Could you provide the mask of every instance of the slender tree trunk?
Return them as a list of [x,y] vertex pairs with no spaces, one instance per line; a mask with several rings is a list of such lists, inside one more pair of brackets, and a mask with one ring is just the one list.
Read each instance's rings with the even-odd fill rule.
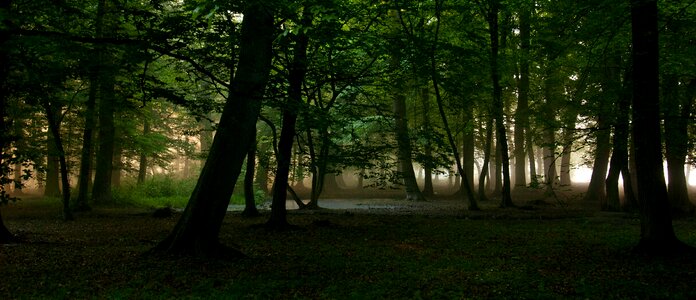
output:
[[[139,165],[137,183],[141,183],[145,182],[147,174],[148,164],[148,153],[145,151],[141,151],[139,159]],[[146,115],[143,120],[143,135],[146,136],[151,133],[150,122],[151,111],[149,108]]]
[[[480,174],[479,173],[478,191],[479,201],[485,201],[488,199],[486,195],[487,188],[486,187],[486,177],[489,172],[489,168],[492,144],[493,124],[492,118],[490,116],[486,116],[486,130],[484,148],[484,158]],[[489,181],[490,183],[490,176]]]
[[[606,188],[606,199],[600,199],[600,206],[602,210],[617,211],[621,209],[622,205],[619,194],[619,183],[618,181],[620,172],[624,180],[624,199],[623,203],[635,202],[628,164],[629,117],[631,107],[630,78],[630,73],[627,73],[622,84],[618,70],[621,57],[617,55],[607,62],[606,75],[606,83],[602,88],[610,95],[617,98],[615,107],[614,134],[612,140],[613,147],[609,171],[605,184]],[[606,109],[599,113],[605,115]]]
[[575,116],[573,116],[573,121],[566,122],[564,131],[563,132],[563,144],[561,160],[560,173],[560,186],[570,186],[572,183],[570,174],[571,162],[572,149],[573,141],[573,129],[575,126]]
[[[531,10],[525,7],[521,10],[519,22],[520,26],[520,57],[519,62],[520,70],[520,74],[518,82],[518,91],[517,108],[515,112],[514,152],[515,160],[515,187],[525,187],[527,183],[525,171],[525,135],[529,135],[527,131],[529,120],[529,90],[530,86],[529,71],[529,58],[530,36],[531,27],[530,24]],[[531,160],[530,165],[534,163]],[[532,176],[537,174],[529,174]]]
[[686,251],[689,247],[678,240],[673,230],[671,214],[663,171],[659,108],[659,71],[658,58],[659,54],[658,37],[658,12],[656,0],[631,0],[633,76],[633,136],[636,158],[636,173],[638,184],[638,199],[641,218],[641,238],[636,250],[653,255],[658,254],[671,254]]
[[274,15],[265,7],[258,2],[250,2],[245,8],[241,31],[240,56],[236,75],[230,90],[230,95],[225,105],[210,152],[189,202],[174,230],[153,251],[175,254],[184,254],[208,257],[237,257],[243,254],[220,245],[218,237],[221,226],[235,185],[229,184],[236,182],[240,174],[243,162],[253,141],[254,132],[271,66],[272,55],[272,43],[275,37]]
[[[261,216],[256,206],[254,187],[254,177],[256,161],[256,142],[253,142],[251,146],[248,151],[246,161],[246,169],[244,181],[244,185],[245,207],[241,215],[247,217],[252,217]],[[254,137],[254,141],[257,139]]]
[[530,183],[538,184],[538,175],[536,165],[536,158],[534,149],[534,145],[531,133],[529,130],[530,127],[528,127],[525,133],[526,135],[525,137],[527,157],[528,159],[530,179]]
[[556,133],[557,123],[556,118],[558,106],[562,99],[563,95],[563,82],[558,73],[558,67],[553,65],[551,61],[547,67],[547,75],[544,81],[544,92],[546,100],[544,107],[544,115],[547,122],[543,130],[543,154],[545,182],[547,190],[552,189],[554,184],[558,183],[556,167]]
[[[294,45],[293,60],[290,67],[288,81],[289,81],[287,105],[283,108],[282,119],[282,126],[277,155],[277,167],[276,176],[274,181],[272,207],[271,214],[269,219],[266,224],[269,228],[278,229],[284,229],[290,226],[287,220],[286,204],[288,189],[288,178],[291,164],[293,143],[296,133],[296,123],[299,112],[303,104],[302,99],[302,85],[304,82],[307,69],[307,50],[309,39],[305,33],[300,33],[296,36]],[[305,7],[304,14],[301,22],[305,27],[312,23],[311,16],[309,12],[309,8]]]
[[[502,182],[501,207],[507,207],[514,206],[511,195],[511,186],[509,160],[509,154],[507,138],[507,131],[504,122],[502,91],[500,83],[500,74],[498,62],[499,54],[499,32],[498,27],[499,0],[490,0],[489,14],[488,18],[491,47],[490,61],[491,67],[491,76],[493,84],[493,105],[496,129],[496,150],[500,155],[500,159],[496,159],[496,164],[502,168]],[[496,172],[500,173],[500,169],[496,168]],[[495,184],[500,184],[497,179]]]
[[[122,158],[122,151],[123,151],[121,142],[114,142],[114,154],[112,163],[113,167],[112,170],[111,183],[112,187],[116,188],[120,187],[121,183],[121,176],[123,167]],[[114,135],[118,137],[118,134]]]
[[[46,181],[44,193],[44,196],[51,197],[57,197],[61,196],[60,185],[60,178],[59,151],[56,146],[57,145],[56,141],[57,137],[54,136],[53,132],[49,130],[47,141],[47,147],[48,151],[47,155],[46,176]],[[56,113],[60,114],[60,107],[59,107],[49,113]],[[55,116],[54,114],[53,118],[57,119],[61,116]]]
[[460,159],[458,150],[445,113],[442,98],[440,91],[439,80],[437,72],[436,61],[437,41],[439,37],[440,24],[440,15],[442,7],[442,1],[435,1],[436,11],[436,16],[437,22],[435,34],[435,41],[432,45],[430,54],[431,80],[432,80],[439,112],[442,119],[443,123],[448,139],[459,173],[462,178],[460,184],[464,186],[465,195],[469,201],[468,210],[481,210],[478,206],[477,200],[474,195],[472,188],[469,184],[470,180],[466,176],[468,175],[464,170]]
[[47,118],[49,126],[58,155],[62,189],[63,213],[64,220],[69,221],[74,219],[72,213],[70,206],[70,187],[68,174],[68,170],[65,152],[60,134],[60,122],[59,118],[61,117],[60,106],[54,108],[47,100],[43,100],[43,104]]
[[[467,124],[464,129],[463,136],[462,158],[463,162],[463,166],[466,177],[468,180],[468,184],[473,190],[474,184],[475,143],[474,126],[474,121],[473,106],[469,105],[464,108],[464,112],[463,117],[464,117],[463,124]],[[462,191],[460,187],[460,193],[464,193],[466,191]]]
[[[431,130],[429,109],[430,107],[430,90],[427,88],[422,88],[420,92],[423,109],[423,125],[425,129],[426,141],[424,146],[424,150],[425,156],[429,158],[432,157],[432,148],[430,136],[432,129]],[[432,165],[430,162],[426,162],[423,167],[424,175],[424,187],[422,192],[425,197],[430,197],[434,195],[433,181],[432,174]]]

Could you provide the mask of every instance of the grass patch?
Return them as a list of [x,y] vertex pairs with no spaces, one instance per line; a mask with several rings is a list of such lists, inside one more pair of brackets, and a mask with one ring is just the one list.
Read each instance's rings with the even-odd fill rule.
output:
[[[184,208],[188,202],[197,182],[196,178],[181,179],[168,176],[153,176],[141,183],[137,183],[132,180],[125,181],[122,186],[113,190],[113,194],[114,202],[118,205],[122,205],[140,207],[161,207]],[[244,205],[244,196],[242,190],[238,190],[232,195],[230,204]],[[255,190],[255,198],[257,205],[265,202],[265,196],[261,190]]]
[[[608,216],[589,213],[579,217],[548,219],[466,219],[452,216],[345,214],[328,211],[309,213],[290,212],[289,221],[301,227],[299,231],[275,232],[251,226],[266,219],[245,219],[236,214],[228,214],[221,231],[221,242],[235,245],[251,258],[234,262],[227,262],[142,256],[171,230],[178,218],[154,219],[134,208],[118,209],[97,208],[92,212],[80,214],[76,222],[61,222],[48,205],[33,207],[30,200],[2,209],[9,228],[29,242],[0,248],[0,298],[59,298],[236,299],[240,298],[283,299],[295,298],[370,299],[542,298],[612,299],[651,298],[694,299],[696,295],[693,285],[696,274],[696,262],[693,258],[651,259],[631,254],[630,249],[638,241],[639,222],[634,218],[619,214]],[[696,245],[696,221],[692,219],[675,220],[675,231],[687,244]]]

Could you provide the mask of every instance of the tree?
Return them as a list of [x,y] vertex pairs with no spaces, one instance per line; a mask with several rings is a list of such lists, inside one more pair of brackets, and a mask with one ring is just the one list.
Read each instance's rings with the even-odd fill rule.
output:
[[[0,21],[2,21],[0,28],[0,169],[0,201],[0,205],[8,203],[9,198],[4,189],[7,169],[5,166],[9,157],[6,157],[6,148],[9,144],[10,138],[8,135],[8,127],[6,124],[6,114],[7,98],[9,94],[10,88],[8,80],[10,69],[9,47],[8,42],[10,38],[8,31],[11,27],[12,23],[7,16],[11,16],[10,7],[10,0],[0,0],[0,12],[3,17]],[[6,228],[0,212],[0,244],[4,244],[14,242],[18,239]]]
[[641,236],[640,241],[636,249],[651,255],[679,253],[694,250],[676,238],[674,233],[668,195],[663,173],[659,108],[659,80],[658,19],[657,0],[631,0],[632,40],[632,50],[633,70],[632,74],[633,92],[633,137],[636,160],[636,173],[638,185],[638,200],[641,219]]
[[245,6],[242,24],[237,73],[229,91],[230,95],[224,107],[213,143],[198,181],[182,216],[169,236],[155,247],[154,251],[159,252],[210,257],[236,257],[242,254],[222,245],[219,241],[218,236],[234,187],[231,183],[236,182],[241,172],[243,162],[253,141],[254,131],[271,65],[272,55],[272,45],[275,35],[273,5],[264,1],[249,1]]
[[[508,144],[506,134],[506,129],[503,118],[504,114],[503,112],[502,89],[500,83],[500,75],[498,59],[499,59],[499,26],[498,17],[500,6],[499,0],[490,0],[489,4],[487,20],[489,25],[489,31],[491,44],[490,51],[491,76],[493,85],[493,103],[496,132],[496,150],[500,152],[501,163],[503,178],[501,201],[500,206],[505,207],[514,206],[511,196],[511,189]],[[496,172],[500,173],[500,170],[496,168]]]
[[303,105],[302,96],[302,86],[304,82],[307,71],[307,48],[309,43],[309,39],[306,32],[312,21],[312,16],[309,5],[303,7],[301,20],[298,25],[300,30],[294,38],[294,44],[293,59],[288,72],[288,85],[287,102],[282,111],[282,127],[278,146],[276,174],[273,187],[273,195],[271,216],[265,226],[275,229],[283,229],[288,227],[286,208],[286,204],[288,189],[288,179],[290,168],[292,153],[293,142],[296,134],[296,125],[299,112]]

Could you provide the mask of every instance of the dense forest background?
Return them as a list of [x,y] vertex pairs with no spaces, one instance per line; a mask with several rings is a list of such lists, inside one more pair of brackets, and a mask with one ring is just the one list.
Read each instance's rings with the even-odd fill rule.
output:
[[[258,199],[271,198],[274,204],[269,226],[285,227],[285,197],[294,198],[300,207],[315,208],[321,196],[342,197],[398,189],[408,200],[421,201],[440,195],[452,195],[468,202],[469,209],[478,210],[478,202],[493,198],[503,207],[515,206],[514,190],[542,188],[551,193],[558,187],[573,185],[572,170],[589,167],[593,172],[583,197],[604,210],[646,209],[641,200],[640,164],[643,140],[663,150],[668,179],[665,194],[642,194],[667,204],[671,214],[694,214],[686,173],[694,163],[693,104],[696,94],[696,6],[693,1],[608,1],[440,0],[424,1],[124,1],[106,0],[84,1],[1,0],[0,57],[3,203],[30,191],[63,198],[65,219],[73,219],[73,212],[131,197],[136,188],[157,180],[168,180],[176,189],[187,185],[188,209],[170,237],[157,248],[187,252],[215,248],[220,223],[233,192],[244,192],[250,215]],[[634,72],[652,59],[660,66],[655,80],[645,80]],[[656,48],[636,54],[636,40],[645,34]],[[654,24],[635,7],[657,5]],[[640,119],[645,111],[657,114],[656,134],[651,129],[653,119]],[[647,95],[653,106],[635,106]],[[662,179],[662,168],[645,173]],[[659,93],[650,94],[650,87],[659,80]]]

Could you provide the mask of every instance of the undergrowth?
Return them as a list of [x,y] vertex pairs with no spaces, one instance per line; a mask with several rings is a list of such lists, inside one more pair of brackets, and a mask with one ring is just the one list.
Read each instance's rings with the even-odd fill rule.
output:
[[[113,196],[114,204],[141,207],[160,207],[183,208],[185,207],[194,189],[197,182],[197,178],[177,178],[170,176],[154,176],[139,184],[133,180],[127,180],[119,187],[112,190]],[[236,190],[232,196],[230,204],[239,205],[244,205],[244,196],[242,188]],[[255,198],[257,206],[265,201],[265,196],[262,191],[255,189]]]

